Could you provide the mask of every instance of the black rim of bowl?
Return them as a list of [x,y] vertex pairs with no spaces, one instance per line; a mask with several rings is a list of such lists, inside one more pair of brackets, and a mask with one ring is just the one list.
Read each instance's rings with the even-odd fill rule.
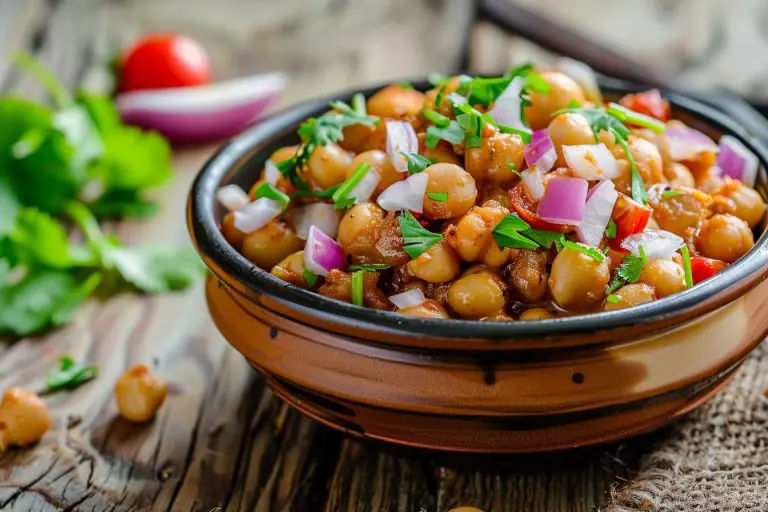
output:
[[[193,184],[190,194],[190,224],[191,233],[203,258],[212,260],[220,271],[232,277],[256,294],[264,294],[295,307],[316,318],[360,329],[376,329],[407,337],[425,337],[487,339],[517,339],[574,335],[626,328],[655,322],[684,314],[711,297],[722,293],[735,284],[761,271],[768,255],[767,238],[763,234],[748,254],[712,278],[690,289],[656,301],[626,309],[535,321],[493,322],[453,319],[426,319],[362,307],[339,301],[287,284],[251,263],[228,243],[221,233],[217,219],[216,190],[236,174],[247,174],[252,180],[240,185],[250,185],[254,180],[253,172],[241,171],[244,167],[260,169],[277,139],[290,133],[306,118],[324,112],[331,100],[349,101],[355,93],[361,92],[367,97],[387,84],[383,84],[306,102],[277,113],[261,121],[230,141],[207,162]],[[736,137],[757,155],[763,168],[768,170],[768,149],[725,114],[681,95],[665,92],[664,96],[672,103],[674,109],[694,117],[715,130]],[[616,94],[635,92],[642,88],[618,80],[602,79],[600,85],[605,92]],[[430,86],[427,82],[413,81],[414,87],[423,91]],[[211,268],[218,278],[227,278]]]

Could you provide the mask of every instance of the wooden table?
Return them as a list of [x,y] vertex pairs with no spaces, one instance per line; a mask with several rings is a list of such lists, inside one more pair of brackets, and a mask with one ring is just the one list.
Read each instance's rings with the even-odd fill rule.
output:
[[[240,356],[226,344],[209,320],[200,284],[185,293],[155,297],[124,296],[84,307],[71,325],[42,337],[5,344],[0,355],[0,390],[15,385],[36,389],[62,352],[100,366],[99,379],[76,390],[46,397],[55,417],[54,429],[34,449],[6,451],[0,459],[0,510],[60,510],[299,511],[442,512],[461,504],[496,511],[586,511],[602,505],[631,473],[648,442],[647,438],[607,447],[554,456],[456,459],[357,443],[295,413],[277,400]],[[428,70],[450,72],[461,68],[490,73],[543,52],[504,34],[486,21],[476,20],[474,5],[467,0],[1,0],[0,13],[0,90],[42,99],[43,93],[33,82],[11,70],[5,57],[12,49],[27,49],[55,70],[68,87],[78,86],[104,43],[117,44],[147,30],[170,30],[188,33],[202,41],[210,51],[218,78],[277,69],[290,71],[293,83],[280,102],[284,106],[311,97],[355,86],[421,75]],[[178,147],[175,154],[176,179],[160,193],[162,213],[150,222],[124,222],[111,227],[128,243],[153,241],[188,244],[183,208],[191,180],[215,147]],[[151,362],[170,383],[171,393],[154,423],[139,427],[117,418],[111,389],[118,374],[137,362]],[[549,0],[539,8],[558,6],[558,16],[590,20],[577,9]],[[681,46],[679,64],[699,46]],[[700,72],[700,82],[706,85],[721,74]],[[642,57],[652,60],[659,45]],[[677,25],[687,17],[676,13]]]

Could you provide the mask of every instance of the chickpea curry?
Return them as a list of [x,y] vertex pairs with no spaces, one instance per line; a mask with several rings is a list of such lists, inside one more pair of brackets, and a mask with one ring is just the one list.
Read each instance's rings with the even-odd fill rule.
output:
[[422,93],[406,83],[391,84],[367,98],[356,94],[350,103],[332,102],[328,112],[305,121],[298,130],[301,144],[274,150],[248,194],[234,184],[219,189],[217,198],[227,210],[221,225],[224,237],[251,262],[290,284],[343,302],[420,317],[508,321],[525,321],[624,308],[646,303],[686,290],[728,266],[752,249],[766,206],[754,187],[758,158],[734,137],[722,136],[718,144],[703,133],[670,117],[670,106],[656,90],[624,96],[616,103],[604,101],[592,75],[523,65],[500,77],[429,76],[434,88]]

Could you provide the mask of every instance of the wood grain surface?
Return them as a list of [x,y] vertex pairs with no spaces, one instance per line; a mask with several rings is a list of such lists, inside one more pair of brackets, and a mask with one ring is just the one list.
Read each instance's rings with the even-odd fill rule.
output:
[[[243,359],[224,341],[209,320],[201,284],[184,293],[153,297],[124,296],[83,307],[72,324],[47,335],[3,344],[0,356],[0,390],[17,385],[38,390],[46,373],[63,352],[100,367],[99,379],[74,391],[45,397],[55,417],[53,430],[34,449],[7,451],[0,456],[0,510],[205,511],[445,512],[458,505],[474,505],[487,511],[582,512],[600,508],[630,474],[650,440],[646,439],[574,454],[539,457],[461,460],[359,444],[289,410],[265,386]],[[30,51],[52,68],[67,86],[75,87],[90,77],[91,64],[142,31],[176,31],[192,34],[209,49],[217,77],[223,78],[276,69],[288,70],[293,80],[280,105],[361,85],[422,75],[427,71],[455,71],[465,64],[473,71],[488,72],[546,53],[497,30],[488,21],[476,21],[474,4],[461,0],[0,0],[0,88],[39,100],[45,96],[36,84],[11,69],[6,57],[14,48]],[[719,2],[616,2],[589,1],[591,11],[616,17],[619,4],[634,17],[649,10],[671,16],[664,26],[669,39],[655,40],[636,27],[645,49],[641,56],[652,63],[670,47],[679,48],[678,70],[700,79],[697,63],[712,44],[709,28],[686,28],[684,35],[672,30],[697,15],[727,28],[731,25],[717,18]],[[124,222],[110,227],[128,243],[155,241],[188,245],[183,208],[190,182],[216,146],[176,148],[174,182],[159,193],[163,211],[150,222]],[[117,418],[111,390],[118,375],[137,362],[150,363],[170,384],[171,393],[156,419],[149,425],[135,426]],[[595,19],[573,3],[541,0],[523,2],[588,27]],[[717,84],[730,68],[723,64],[699,83]],[[728,3],[743,11],[758,12],[757,0],[738,0]],[[623,31],[608,22],[607,40],[623,40]],[[750,78],[736,83],[752,91]]]

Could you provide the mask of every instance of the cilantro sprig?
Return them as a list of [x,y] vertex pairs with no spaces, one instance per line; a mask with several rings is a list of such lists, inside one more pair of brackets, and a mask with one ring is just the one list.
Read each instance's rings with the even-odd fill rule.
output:
[[65,389],[73,389],[93,379],[97,376],[98,370],[98,366],[86,366],[79,363],[69,356],[65,355],[60,357],[59,362],[59,367],[51,369],[48,374],[45,382],[47,391],[54,392]]
[[566,239],[562,242],[564,247],[575,251],[580,252],[590,257],[599,263],[601,263],[605,260],[605,256],[602,252],[595,248],[573,242]]
[[606,288],[606,295],[609,295],[622,286],[626,284],[633,283],[639,280],[642,274],[643,269],[649,264],[643,247],[639,245],[638,249],[640,256],[626,255],[622,262],[617,268],[611,281]]
[[419,154],[415,153],[401,152],[400,154],[406,158],[408,167],[409,174],[413,175],[424,171],[428,167],[436,163],[435,161],[429,158]]
[[430,248],[430,247],[443,240],[443,235],[439,233],[433,233],[422,226],[413,216],[408,210],[403,210],[399,217],[399,222],[404,250],[411,259],[415,259]]
[[493,230],[492,234],[500,249],[508,248],[525,249],[529,249],[533,250],[541,248],[546,249],[550,249],[554,246],[558,252],[562,249],[566,241],[566,236],[562,233],[531,228],[529,224],[520,218],[518,214],[514,213],[505,216]]
[[432,200],[438,202],[446,202],[448,199],[448,193],[444,192],[429,192],[428,194],[427,192],[427,197]]

